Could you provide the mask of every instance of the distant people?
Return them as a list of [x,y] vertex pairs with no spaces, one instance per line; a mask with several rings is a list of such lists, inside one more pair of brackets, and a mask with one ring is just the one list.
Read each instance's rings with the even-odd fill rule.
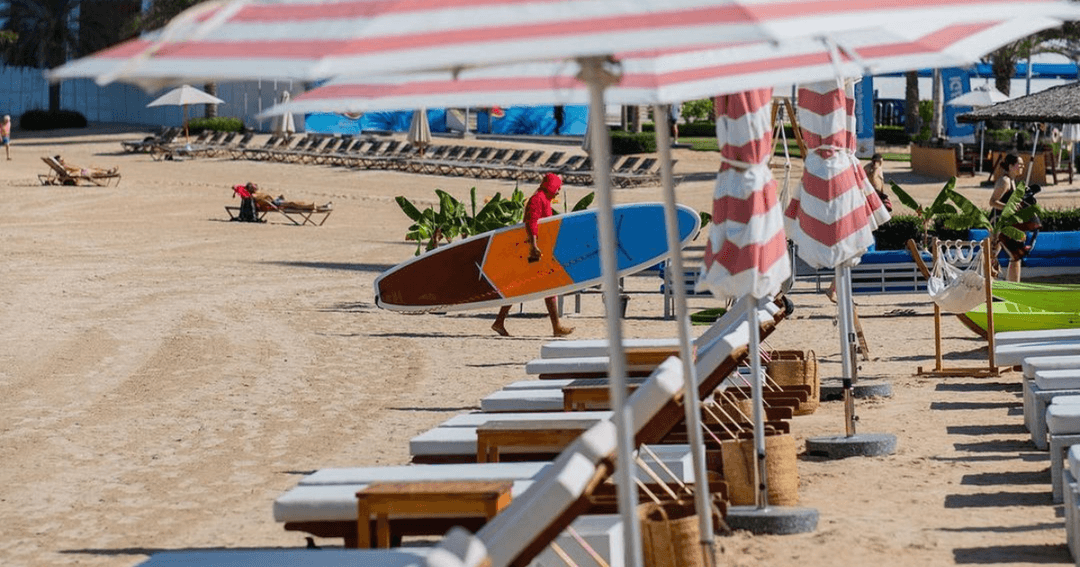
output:
[[[989,201],[991,208],[991,219],[992,223],[1000,215],[1010,197],[1016,188],[1016,180],[1022,175],[1024,167],[1024,160],[1015,153],[1008,153],[1000,164],[999,176]],[[1009,252],[1010,260],[1007,271],[1006,280],[1019,283],[1021,275],[1021,260],[1026,254],[1023,247],[1010,246],[999,237],[999,241],[995,245],[994,256],[1003,245]]]
[[866,173],[872,186],[888,212],[892,212],[892,207],[891,201],[885,190],[885,183],[883,169],[883,157],[881,153],[876,153],[871,156],[870,160],[864,167]]
[[[320,207],[312,202],[306,202],[286,200],[282,194],[277,197],[273,197],[269,194],[260,190],[256,183],[249,182],[244,187],[254,201],[258,210],[262,211],[280,209],[311,211],[324,210],[332,208],[332,203],[328,203]],[[233,191],[239,193],[235,186]]]
[[678,122],[681,118],[682,112],[681,103],[672,103],[669,108],[670,131],[672,138],[672,143],[679,143],[679,135]]
[[11,119],[9,115],[4,115],[2,121],[0,124],[0,140],[5,150],[7,160],[11,161],[10,152]]
[[[528,262],[538,262],[542,256],[542,252],[538,245],[538,237],[539,221],[553,214],[552,201],[561,189],[562,179],[554,173],[546,173],[543,180],[538,188],[527,203],[524,215],[524,222],[528,236],[529,252]],[[556,302],[556,297],[545,297],[545,302],[551,323],[554,336],[559,337],[571,334],[575,329],[561,325]],[[501,336],[510,336],[505,327],[505,320],[509,313],[512,305],[505,305],[500,310],[491,328]]]

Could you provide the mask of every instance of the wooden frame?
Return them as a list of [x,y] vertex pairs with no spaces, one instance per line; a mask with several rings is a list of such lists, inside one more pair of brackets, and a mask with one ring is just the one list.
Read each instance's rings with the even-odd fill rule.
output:
[[[944,366],[941,339],[941,308],[934,302],[935,360],[934,369],[924,371],[922,366],[918,367],[916,374],[946,377],[982,377],[999,376],[1000,372],[994,361],[994,332],[992,286],[992,249],[989,236],[980,243],[981,248],[980,255],[983,262],[985,296],[987,307],[988,366],[984,367],[962,367],[948,368]],[[923,261],[919,252],[913,240],[908,240],[908,249],[923,275],[929,280],[930,272]],[[939,241],[936,237],[933,241],[933,262],[937,262],[939,251]]]

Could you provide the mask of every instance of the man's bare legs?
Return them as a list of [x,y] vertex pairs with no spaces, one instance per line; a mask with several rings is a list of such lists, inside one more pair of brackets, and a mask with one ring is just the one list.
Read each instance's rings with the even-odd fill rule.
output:
[[575,328],[561,325],[555,297],[548,297],[544,299],[552,325],[553,335],[557,337],[566,336],[572,333]]
[[[553,335],[557,337],[566,336],[572,333],[575,328],[563,326],[560,321],[555,297],[547,297],[545,302],[552,325]],[[496,318],[491,327],[495,332],[502,336],[510,336],[505,327],[505,321],[511,309],[512,305],[506,305],[501,308]]]
[[504,328],[505,320],[509,313],[512,306],[510,305],[506,305],[501,307],[495,321],[491,327],[495,332],[504,337],[509,336],[508,331]]

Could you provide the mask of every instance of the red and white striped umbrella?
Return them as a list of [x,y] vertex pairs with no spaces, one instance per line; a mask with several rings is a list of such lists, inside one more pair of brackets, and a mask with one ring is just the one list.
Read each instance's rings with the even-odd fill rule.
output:
[[[614,54],[621,75],[619,82],[606,90],[605,99],[618,104],[666,104],[758,88],[799,83],[835,76],[856,76],[928,67],[964,66],[976,61],[987,51],[1056,23],[1053,19],[1035,18],[1019,21],[907,26],[901,30],[859,31],[836,34],[828,41],[816,38],[796,38],[781,44],[758,42],[739,44],[714,44],[683,49],[638,51]],[[430,104],[435,97],[447,107],[502,105],[586,104],[588,95],[587,86],[577,78],[581,67],[575,60],[510,64],[451,72],[435,72],[377,77],[342,76],[293,99],[288,107],[268,109],[266,116],[286,111],[294,113],[391,110],[412,109]]]
[[891,215],[880,198],[870,181],[856,154],[857,144],[856,134],[857,130],[857,122],[855,111],[854,81],[846,81],[845,86],[848,138],[846,144],[847,156],[853,167],[857,181],[864,195],[871,210],[870,224],[871,230],[875,230],[884,223],[891,219]]
[[798,245],[798,255],[814,268],[835,267],[849,262],[858,263],[858,258],[873,242],[873,213],[848,154],[848,148],[852,141],[848,131],[847,98],[844,87],[837,81],[826,81],[803,86],[798,91],[798,116],[808,154],[804,159],[803,177],[785,211],[787,235]]
[[[565,2],[544,0],[219,0],[198,4],[176,18],[157,34],[133,40],[59,68],[51,77],[59,79],[91,75],[103,83],[119,80],[155,87],[182,81],[270,79],[321,80],[351,73],[393,73],[445,69],[459,69],[517,61],[604,56],[627,50],[686,48],[714,43],[719,39],[730,44],[765,41],[781,45],[809,36],[828,37],[860,30],[890,34],[910,41],[918,36],[920,27],[1016,20],[1077,18],[1077,7],[1061,0],[910,0],[899,5],[869,0],[580,0]],[[788,69],[829,63],[804,52],[807,58]],[[713,76],[742,72],[733,67],[714,71]],[[769,83],[800,81],[796,76]],[[684,95],[673,95],[671,100],[690,99]],[[738,92],[726,88],[714,92]]]
[[773,149],[771,112],[772,102],[772,88],[716,97],[716,127],[721,163],[715,186],[711,222],[704,260],[705,271],[697,285],[698,289],[705,289],[722,298],[738,298],[749,296],[759,299],[775,295],[790,276],[790,266],[783,223],[783,210],[778,202],[776,183],[768,164]]
[[751,332],[749,347],[752,379],[753,426],[755,447],[756,500],[759,508],[768,507],[765,471],[765,450],[761,361],[757,355],[760,343],[757,313],[759,299],[774,297],[791,274],[781,207],[777,199],[776,183],[768,163],[773,150],[772,137],[772,88],[716,97],[716,127],[721,163],[715,186],[711,223],[704,261],[705,270],[696,287],[706,289],[723,298],[739,298]]

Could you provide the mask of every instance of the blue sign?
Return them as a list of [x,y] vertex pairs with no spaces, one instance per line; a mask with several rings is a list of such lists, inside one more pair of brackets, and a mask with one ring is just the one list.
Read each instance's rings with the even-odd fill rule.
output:
[[856,155],[863,158],[868,157],[875,152],[874,143],[874,92],[872,76],[864,76],[861,81],[855,83],[854,89],[856,128]]
[[945,121],[946,135],[951,141],[966,142],[974,142],[974,125],[969,123],[959,124],[956,119],[958,115],[972,111],[972,107],[954,106],[948,105],[948,101],[971,91],[969,70],[958,68],[947,68],[941,70],[945,107]]

